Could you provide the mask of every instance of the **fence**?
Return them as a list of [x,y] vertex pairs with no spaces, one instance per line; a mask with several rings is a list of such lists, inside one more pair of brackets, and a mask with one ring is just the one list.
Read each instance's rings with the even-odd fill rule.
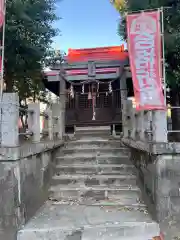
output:
[[167,113],[168,112],[159,110],[157,111],[136,111],[135,106],[134,108],[132,100],[128,100],[123,108],[123,113],[124,117],[123,121],[124,129],[124,137],[132,139],[136,141],[151,142],[167,142],[168,140],[167,118]]
[[[40,103],[30,103],[27,108],[23,108],[19,106],[19,98],[17,93],[4,93],[3,98],[1,105],[1,146],[5,146],[14,147],[19,146],[22,140],[27,139],[27,140],[35,143],[44,140],[50,140],[50,141],[63,138],[64,131],[64,110],[63,106],[60,101],[57,103],[53,103],[43,112],[40,111]],[[27,125],[26,123],[23,129],[19,129],[19,120],[23,115],[27,115]],[[43,118],[43,127],[41,130],[40,121],[41,118]]]
[[[180,142],[180,107],[176,106],[167,106],[167,110],[163,111],[158,110],[154,111],[136,111],[135,106],[133,106],[132,100],[127,100],[123,107],[123,117],[124,133],[124,137],[132,139],[137,141],[150,142]],[[172,116],[176,111],[176,122],[172,121]]]

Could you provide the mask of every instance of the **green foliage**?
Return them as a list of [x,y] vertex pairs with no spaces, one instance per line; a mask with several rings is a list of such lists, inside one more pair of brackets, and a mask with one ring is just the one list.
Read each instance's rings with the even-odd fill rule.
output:
[[62,64],[64,62],[65,52],[61,52],[60,50],[52,50],[52,49],[48,51],[46,56],[44,60],[44,66],[51,67],[56,65],[57,64]]
[[180,84],[180,0],[146,0],[142,1],[138,0],[130,0],[128,1],[127,2],[127,9],[123,11],[120,12],[121,16],[122,16],[120,25],[119,26],[118,31],[120,35],[121,38],[125,40],[127,39],[126,28],[125,12],[131,12],[140,10],[153,9],[161,7],[164,7],[164,25],[165,33],[164,31],[165,45],[165,52],[166,66],[167,80],[170,87],[174,87]]
[[41,74],[42,68],[42,63],[47,54],[47,51],[51,48],[52,40],[58,33],[57,29],[54,29],[52,25],[54,21],[58,20],[58,19],[55,13],[55,6],[56,0],[7,0],[6,25],[5,54],[5,80],[7,87],[7,91],[12,92],[10,91],[14,90],[18,91],[22,100],[27,97],[38,96],[44,89],[42,82]]

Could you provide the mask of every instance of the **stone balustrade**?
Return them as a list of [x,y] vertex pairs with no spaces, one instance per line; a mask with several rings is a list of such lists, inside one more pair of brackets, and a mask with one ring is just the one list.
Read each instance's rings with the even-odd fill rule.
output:
[[[19,140],[19,136],[22,135],[28,136],[28,139],[34,143],[39,143],[43,137],[47,140],[53,140],[62,139],[64,134],[64,115],[65,117],[64,110],[62,106],[61,102],[57,103],[52,103],[50,107],[44,112],[40,112],[40,103],[34,103],[28,104],[28,109],[21,109],[19,106],[19,98],[17,93],[3,93],[3,99],[1,105],[2,114],[1,117],[1,147],[15,147],[19,146],[20,142]],[[19,127],[20,111],[26,111],[26,114],[28,114],[28,118],[27,122],[28,124],[26,132],[19,132]],[[44,122],[42,131],[41,132],[40,121],[41,116],[43,116]]]
[[[1,103],[0,126],[1,137],[0,158],[0,190],[1,194],[0,201],[0,239],[16,239],[16,233],[18,228],[19,228],[31,218],[39,208],[47,199],[49,195],[48,191],[53,172],[54,165],[56,164],[56,156],[59,156],[61,148],[64,144],[63,138],[64,132],[64,109],[61,102],[51,104],[45,112],[40,112],[40,103],[31,103],[25,108],[19,107],[19,98],[17,93],[3,93],[3,98]],[[28,116],[26,129],[21,129],[19,126],[20,117],[24,116]],[[43,129],[41,129],[40,122],[41,117],[44,121]]]
[[139,175],[150,201],[153,206],[156,217],[160,225],[166,225],[175,214],[180,214],[180,197],[179,193],[180,179],[179,175],[180,167],[180,142],[168,142],[168,135],[171,131],[167,130],[167,111],[163,110],[145,111],[136,111],[132,101],[126,98],[126,100],[124,99],[122,108],[123,110],[123,133],[122,142],[129,147],[131,161],[136,165]]
[[126,108],[125,106],[126,111],[123,111],[125,122],[124,120],[123,133],[123,137],[137,141],[148,142],[163,142],[163,143],[167,142],[167,137],[168,133],[167,128],[167,124],[166,111],[161,110],[151,111],[137,111],[133,104],[132,100],[127,100],[125,104],[126,104]]

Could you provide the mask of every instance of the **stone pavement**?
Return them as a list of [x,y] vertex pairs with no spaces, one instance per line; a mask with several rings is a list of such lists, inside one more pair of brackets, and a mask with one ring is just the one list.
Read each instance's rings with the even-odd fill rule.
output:
[[[138,209],[129,209],[124,207],[116,206],[94,206],[76,205],[56,204],[51,202],[47,202],[43,207],[37,214],[25,227],[20,233],[18,239],[20,240],[24,239],[28,240],[51,239],[57,240],[62,239],[80,239],[86,240],[91,239],[99,239],[107,240],[111,237],[113,239],[136,239],[138,240],[151,239],[153,233],[151,232],[158,233],[159,229],[156,223],[152,221],[149,215]],[[147,238],[143,238],[144,235]]]
[[179,215],[174,215],[166,219],[161,223],[160,224],[161,231],[163,232],[164,236],[164,240],[180,240],[180,215],[178,214]]
[[129,160],[129,156],[128,149],[121,145],[119,140],[113,140],[109,138],[109,134],[105,131],[88,131],[79,131],[76,136],[76,140],[67,143],[62,152],[56,160],[55,173],[52,180],[52,185],[50,189],[50,198],[31,221],[23,228],[19,231],[18,240],[38,240],[42,239],[47,240],[109,240],[109,238],[114,240],[118,239],[125,240],[148,240],[155,236],[159,236],[159,225],[153,220],[148,212],[145,204],[142,200],[141,190],[137,184],[137,178],[136,169]]

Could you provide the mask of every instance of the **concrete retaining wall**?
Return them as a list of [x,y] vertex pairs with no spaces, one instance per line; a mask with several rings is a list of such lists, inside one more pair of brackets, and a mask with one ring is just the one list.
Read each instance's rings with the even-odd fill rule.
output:
[[[50,181],[53,171],[53,161],[58,153],[60,149],[61,143],[45,144],[34,145],[25,146],[20,148],[14,149],[0,149],[2,154],[3,151],[4,155],[1,154],[0,166],[0,239],[12,240],[16,239],[16,232],[19,227],[32,217],[41,205],[47,200],[48,196],[48,189]],[[10,152],[14,152],[14,155],[7,156]],[[7,161],[10,157],[11,161]]]
[[160,154],[162,155],[154,154],[150,154],[145,151],[140,151],[136,149],[131,149],[131,158],[139,170],[139,174],[143,182],[145,189],[152,201],[155,205],[156,211],[156,215],[159,222],[161,222],[168,218],[174,214],[180,213],[180,154],[172,155],[174,154]]

